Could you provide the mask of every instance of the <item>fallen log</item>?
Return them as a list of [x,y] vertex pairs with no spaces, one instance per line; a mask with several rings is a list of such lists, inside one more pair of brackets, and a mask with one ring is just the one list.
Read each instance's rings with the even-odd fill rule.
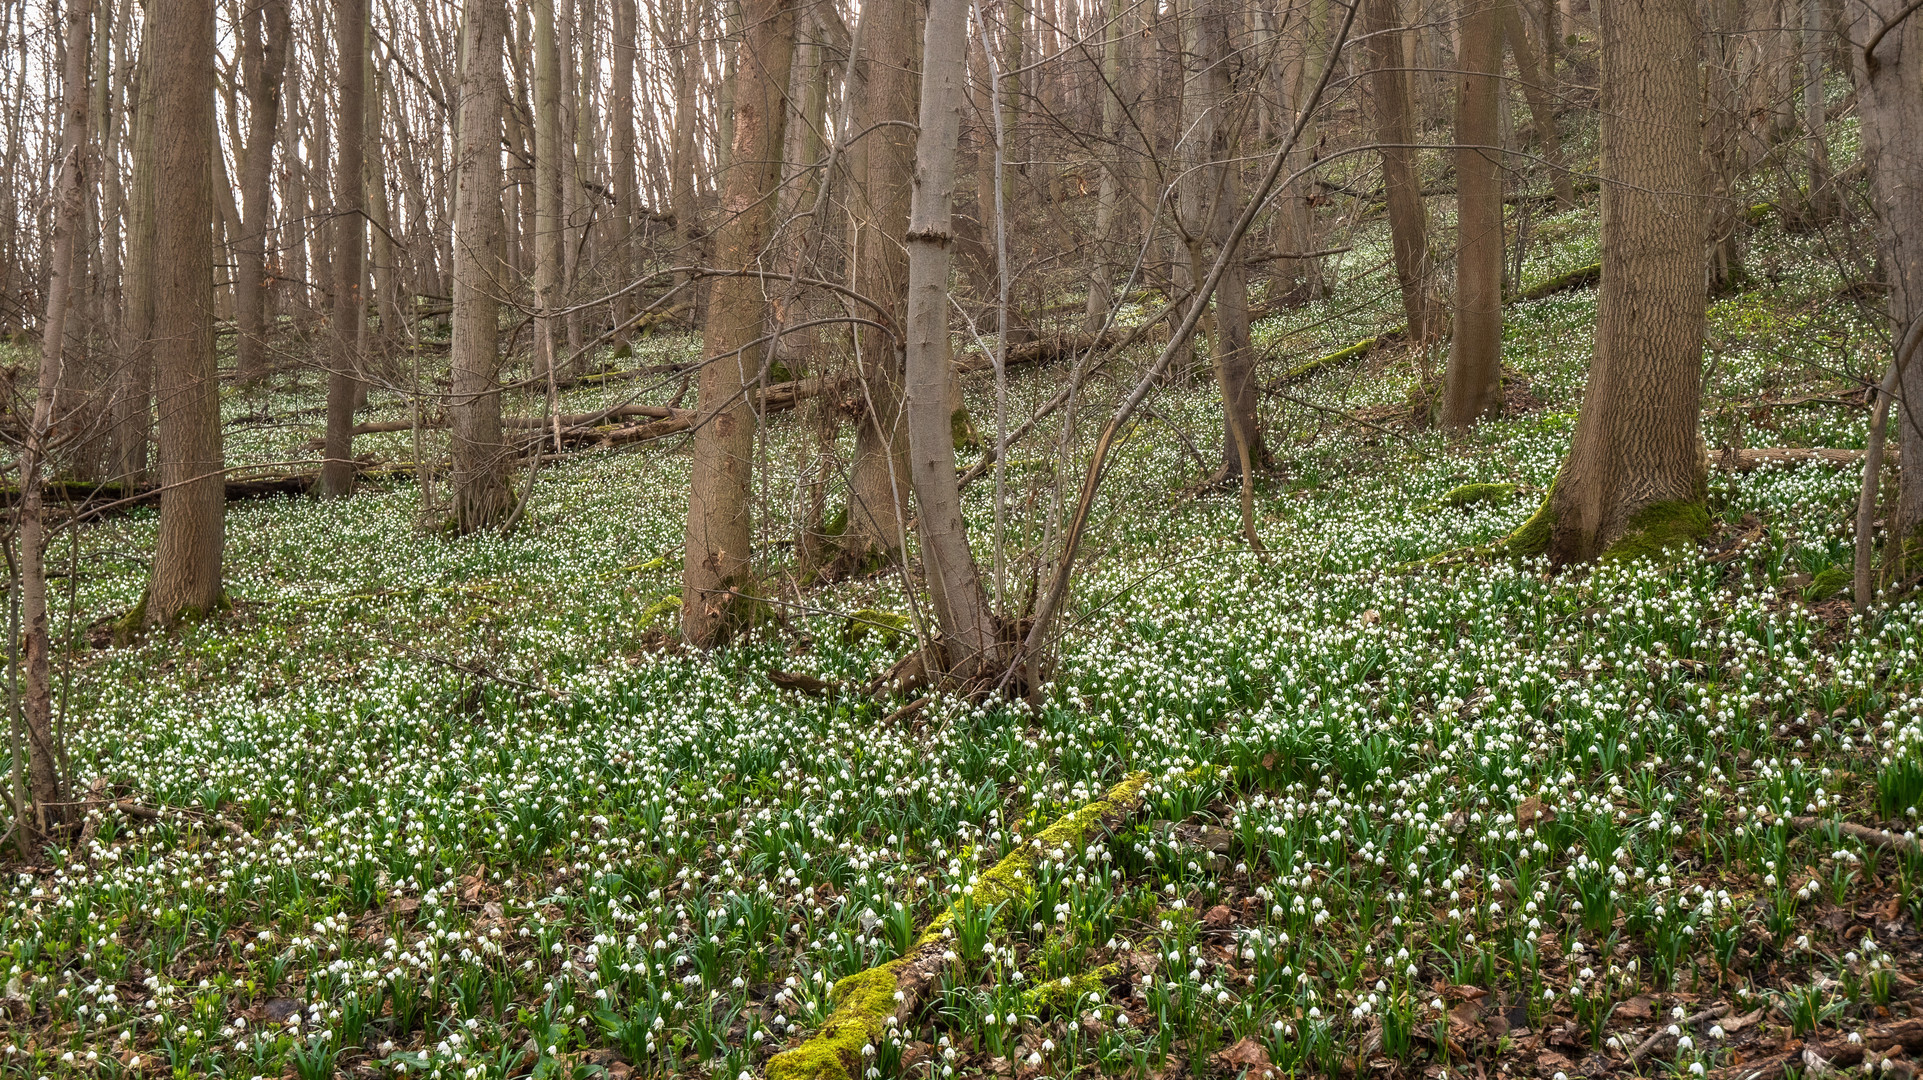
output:
[[1113,830],[1140,808],[1151,776],[1138,772],[1121,781],[1100,798],[1061,819],[980,875],[970,892],[935,919],[903,957],[838,980],[831,989],[835,1010],[811,1037],[769,1059],[765,1072],[766,1080],[839,1080],[862,1075],[862,1048],[882,1039],[889,1018],[912,1015],[938,980],[941,971],[957,960],[951,940],[942,934],[968,902],[981,910],[993,910],[1019,893],[1038,860],[1056,849],[1080,850],[1100,831]]
[[1899,1049],[1909,1053],[1923,1052],[1923,1018],[1910,1018],[1868,1028],[1860,1033],[1829,1039],[1807,1041],[1783,1053],[1761,1060],[1718,1070],[1716,1075],[1727,1080],[1780,1080],[1792,1064],[1811,1075],[1858,1066],[1870,1055],[1878,1055],[1879,1060],[1894,1055],[1890,1052]]
[[[1733,449],[1712,452],[1711,457],[1722,468],[1732,471],[1749,471],[1762,466],[1813,463],[1840,465],[1861,465],[1866,451],[1858,449],[1765,447],[1761,448]],[[1885,448],[1884,459],[1886,464],[1893,467],[1900,465],[1898,449]]]

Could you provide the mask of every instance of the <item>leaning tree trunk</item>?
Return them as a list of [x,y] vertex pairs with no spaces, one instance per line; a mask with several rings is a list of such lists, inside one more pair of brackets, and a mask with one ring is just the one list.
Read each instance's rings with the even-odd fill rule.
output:
[[225,498],[214,332],[214,252],[210,225],[215,215],[210,157],[215,146],[214,91],[215,22],[213,0],[172,0],[154,7],[148,29],[154,38],[152,74],[156,128],[153,146],[155,205],[153,356],[158,388],[158,478],[162,487],[155,555],[145,613],[147,623],[164,626],[211,612],[220,604]]
[[1482,418],[1499,414],[1502,402],[1500,383],[1502,268],[1505,245],[1503,225],[1502,170],[1498,125],[1502,32],[1497,0],[1467,0],[1462,16],[1456,124],[1457,206],[1457,250],[1455,316],[1440,419],[1445,427],[1463,429]]
[[1416,165],[1415,136],[1409,86],[1400,34],[1396,32],[1402,20],[1395,0],[1364,0],[1363,11],[1366,57],[1370,69],[1369,82],[1382,164],[1396,275],[1412,342],[1427,343],[1440,333],[1441,313],[1436,311],[1431,296],[1432,261],[1428,243],[1426,209],[1422,199]]
[[506,9],[500,0],[467,0],[463,17],[463,70],[458,119],[459,156],[453,243],[452,336],[451,349],[452,383],[448,408],[453,468],[453,522],[462,533],[494,528],[507,518],[513,505],[504,475],[505,454],[498,383],[498,289],[509,277],[502,255],[501,161],[502,45]]
[[718,279],[714,284],[704,330],[704,361],[699,380],[683,582],[681,627],[685,641],[698,647],[713,647],[738,628],[750,605],[742,597],[750,585],[751,473],[755,417],[747,391],[760,377],[767,309],[765,282],[744,272],[754,271],[771,236],[785,130],[785,97],[794,51],[794,0],[742,0],[743,27],[733,104],[731,167],[721,174],[722,198],[714,251],[720,268],[743,273]]
[[319,488],[325,497],[344,497],[351,489],[355,471],[351,448],[359,369],[359,350],[365,318],[366,299],[363,288],[366,205],[364,176],[366,0],[339,0],[337,11],[338,144],[335,170],[334,255],[335,288],[324,451]]
[[244,382],[256,380],[265,372],[266,272],[273,158],[282,86],[291,34],[288,0],[261,0],[244,5],[241,50],[249,114],[241,171],[241,233],[236,239],[236,378]]
[[1643,554],[1692,540],[1708,528],[1704,508],[1706,459],[1699,431],[1705,310],[1702,139],[1697,96],[1697,21],[1692,0],[1613,0],[1600,10],[1602,70],[1601,137],[1603,274],[1597,322],[1596,350],[1571,450],[1530,538],[1547,535],[1549,556],[1557,563],[1585,561],[1606,553]]
[[912,128],[919,91],[919,4],[911,0],[871,0],[873,12],[864,11],[863,40],[854,71],[862,80],[855,111],[855,130],[869,132],[851,149],[851,209],[857,222],[855,261],[857,290],[885,305],[887,328],[859,327],[862,397],[838,570],[856,571],[899,554],[904,541],[901,529],[908,519],[908,447],[901,414],[904,307],[907,283],[906,233],[917,139]]
[[[1560,128],[1555,99],[1548,74],[1539,66],[1538,55],[1523,23],[1519,0],[1500,0],[1504,42],[1515,61],[1521,86],[1534,124],[1544,166],[1548,171],[1554,196],[1559,207],[1573,204],[1573,184],[1569,173],[1563,163]],[[1554,53],[1548,50],[1542,55],[1545,63],[1553,63]]]
[[[1894,357],[1907,330],[1923,313],[1923,191],[1916,182],[1923,173],[1923,95],[1916,90],[1923,77],[1923,14],[1909,12],[1908,0],[1848,0],[1846,18],[1852,49],[1863,155],[1869,166],[1870,197],[1877,224],[1882,269],[1889,289],[1890,353]],[[1923,566],[1923,469],[1902,469],[1898,501],[1890,534],[1902,544],[1898,556],[1885,560],[1886,576],[1908,576]],[[1910,362],[1903,372],[1897,419],[1901,452],[1911,461],[1923,461],[1923,363]]]
[[999,657],[998,621],[991,609],[969,546],[959,496],[949,394],[951,363],[948,315],[956,160],[966,76],[967,0],[930,0],[924,34],[922,87],[912,205],[906,240],[908,255],[908,291],[906,321],[906,418],[923,564],[932,602],[946,646],[947,673],[966,681],[991,676]]

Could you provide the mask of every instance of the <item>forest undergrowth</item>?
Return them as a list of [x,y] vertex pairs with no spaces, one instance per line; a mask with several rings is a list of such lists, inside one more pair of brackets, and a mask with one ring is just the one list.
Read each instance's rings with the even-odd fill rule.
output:
[[[1264,400],[1276,469],[1257,486],[1258,555],[1243,544],[1237,500],[1196,487],[1220,412],[1205,371],[1173,380],[1118,453],[1055,673],[1038,706],[867,688],[913,644],[898,574],[803,587],[784,567],[807,424],[795,413],[768,424],[759,472],[772,618],[744,643],[705,657],[670,644],[687,486],[685,448],[672,441],[573,455],[542,468],[517,532],[452,540],[420,527],[421,486],[398,480],[335,504],[283,498],[229,506],[226,613],[167,638],[113,645],[112,623],[140,599],[155,519],[149,509],[107,519],[50,548],[55,620],[73,645],[58,679],[85,831],[38,863],[11,866],[0,916],[0,1076],[688,1076],[814,1078],[1329,1076],[1825,1075],[1851,1065],[1910,1075],[1904,1049],[1923,1050],[1923,852],[1911,837],[1923,791],[1923,632],[1915,599],[1889,596],[1858,616],[1844,599],[1857,475],[1827,464],[1711,472],[1712,539],[1671,563],[1620,562],[1554,575],[1539,561],[1427,558],[1499,539],[1530,516],[1565,453],[1591,348],[1593,288],[1515,304],[1505,312],[1510,414],[1454,439],[1420,423],[1423,358],[1382,348]],[[1709,446],[1861,447],[1878,327],[1851,302],[1819,238],[1761,228],[1750,251],[1753,285],[1710,306]],[[1352,278],[1333,297],[1258,326],[1268,376],[1385,327],[1385,234],[1331,263]],[[230,462],[305,458],[322,389],[311,376],[225,399]],[[1012,552],[1041,544],[1059,461],[1056,430],[1016,448],[1004,472]],[[1540,220],[1522,286],[1595,261],[1594,206]],[[897,1000],[862,974],[915,951],[932,932],[944,956],[929,984]],[[673,399],[672,377],[571,389],[564,411]],[[664,335],[608,366],[665,365],[695,355],[692,339]],[[1087,828],[1047,830],[1121,785],[1140,799]],[[1025,417],[1060,378],[1042,370],[1015,379],[1008,413]],[[375,459],[412,461],[414,433],[362,436]],[[994,485],[984,478],[965,494],[984,551]],[[993,438],[990,383],[969,384],[976,422]],[[377,393],[367,420],[406,418],[402,399]],[[1127,387],[1096,379],[1087,416]]]

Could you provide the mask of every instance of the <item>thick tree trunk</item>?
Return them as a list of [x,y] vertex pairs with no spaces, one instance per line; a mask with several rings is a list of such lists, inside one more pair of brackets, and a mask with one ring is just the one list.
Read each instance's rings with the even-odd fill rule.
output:
[[1369,82],[1383,171],[1396,273],[1411,341],[1424,344],[1440,334],[1442,320],[1432,298],[1433,264],[1428,242],[1426,208],[1422,199],[1416,165],[1415,135],[1408,76],[1404,68],[1404,49],[1395,28],[1402,23],[1396,0],[1364,0],[1363,13],[1366,56],[1370,71]]
[[948,285],[953,239],[953,207],[960,115],[965,96],[967,42],[967,0],[931,0],[927,12],[917,151],[909,231],[905,410],[924,572],[946,648],[945,666],[951,676],[972,681],[991,675],[1000,656],[998,627],[970,549],[959,498],[949,396],[951,370]]
[[[1923,95],[1916,90],[1923,77],[1923,13],[1909,13],[1906,0],[1850,0],[1846,7],[1847,33],[1852,44],[1863,157],[1869,166],[1870,198],[1878,229],[1880,263],[1889,289],[1890,355],[1895,356],[1910,325],[1923,315],[1923,190],[1916,181],[1923,176]],[[1923,469],[1905,468],[1890,534],[1902,544],[1899,556],[1886,559],[1886,576],[1909,576],[1923,565]],[[1923,461],[1923,364],[1912,361],[1903,372],[1896,417],[1900,449],[1907,461]]]
[[901,417],[903,338],[907,281],[905,238],[910,209],[916,142],[913,129],[919,95],[920,5],[913,0],[872,0],[873,11],[864,10],[863,40],[850,90],[856,93],[854,130],[874,130],[850,149],[850,173],[855,182],[850,201],[856,223],[855,262],[856,290],[885,304],[891,333],[870,327],[856,327],[860,347],[862,396],[839,569],[854,570],[873,565],[880,556],[898,556],[903,545],[910,483],[907,440]]
[[[704,362],[699,381],[683,583],[682,635],[689,644],[703,648],[717,645],[738,627],[748,606],[739,595],[750,587],[751,471],[755,419],[747,391],[760,378],[767,310],[763,283],[751,276],[720,277],[713,287],[704,333]],[[733,112],[733,165],[720,175],[723,196],[716,236],[716,262],[726,270],[750,268],[761,258],[772,230],[786,119],[784,98],[794,53],[794,0],[745,0]]]
[[1700,435],[1702,345],[1705,319],[1702,144],[1697,83],[1698,25],[1691,0],[1616,0],[1601,6],[1602,86],[1602,247],[1604,262],[1594,358],[1571,450],[1546,505],[1548,553],[1557,564],[1590,560],[1611,549],[1632,554],[1692,540],[1705,530],[1705,455]]
[[266,254],[268,247],[272,170],[282,86],[291,34],[288,0],[250,0],[244,5],[240,46],[249,114],[241,171],[241,230],[236,242],[236,378],[246,383],[257,379],[266,371]]
[[1462,13],[1456,124],[1457,206],[1457,248],[1455,317],[1441,413],[1443,426],[1460,429],[1500,412],[1502,401],[1500,383],[1502,272],[1504,249],[1502,171],[1498,126],[1502,31],[1497,0],[1467,0]]
[[209,225],[215,215],[210,158],[215,145],[214,96],[215,19],[212,0],[172,0],[154,7],[149,28],[154,38],[153,67],[156,125],[153,152],[155,200],[153,355],[158,387],[158,478],[163,488],[151,580],[145,611],[147,623],[162,626],[210,613],[221,603],[225,492],[213,326],[214,253]]
[[339,106],[337,120],[338,157],[335,166],[334,258],[333,265],[335,287],[327,397],[326,445],[319,483],[321,495],[340,498],[350,492],[355,472],[351,447],[366,299],[363,287],[366,207],[364,179],[366,0],[338,0],[336,26]]
[[498,382],[498,304],[495,297],[508,276],[502,257],[501,161],[502,45],[506,10],[500,0],[465,0],[463,20],[463,72],[459,105],[459,152],[453,250],[452,383],[448,407],[453,465],[453,522],[462,533],[494,528],[507,518],[513,503],[504,475],[505,456]]

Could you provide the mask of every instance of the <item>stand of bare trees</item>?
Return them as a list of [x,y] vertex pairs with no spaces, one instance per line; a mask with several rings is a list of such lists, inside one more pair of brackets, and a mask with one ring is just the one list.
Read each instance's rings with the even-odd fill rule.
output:
[[[77,520],[50,511],[44,484],[82,481],[159,494],[160,516],[150,591],[122,629],[167,628],[222,607],[224,377],[235,409],[325,388],[322,452],[297,473],[329,498],[353,494],[359,433],[409,430],[426,520],[461,534],[515,527],[542,461],[579,446],[687,436],[690,476],[680,635],[696,646],[722,645],[804,580],[898,573],[930,610],[920,651],[927,672],[979,690],[1035,686],[1057,634],[1112,449],[1160,384],[1202,377],[1220,393],[1220,436],[1195,483],[1239,493],[1245,537],[1259,547],[1255,494],[1272,462],[1262,388],[1281,374],[1252,327],[1265,315],[1326,298],[1361,270],[1332,260],[1382,220],[1405,327],[1375,340],[1447,362],[1424,389],[1457,435],[1504,409],[1503,323],[1535,221],[1599,201],[1604,246],[1597,346],[1573,448],[1544,510],[1511,546],[1568,562],[1691,534],[1702,522],[1701,378],[1705,297],[1745,286],[1746,192],[1768,184],[1796,228],[1875,230],[1895,363],[1923,309],[1914,7],[1897,0],[1849,0],[1835,25],[1820,0],[1682,5],[1676,0],[1168,0],[806,0],[549,0],[408,6],[387,0],[0,3],[0,333],[13,351],[14,541],[28,803],[60,801],[59,741],[49,718],[45,546]],[[790,507],[764,471],[769,416],[799,405],[813,432]],[[1022,489],[1008,459],[1047,430],[1082,488]],[[1862,122],[1861,165],[1835,168],[1825,142],[1833,93],[1849,81]],[[1923,364],[1891,369],[1902,454],[1922,459]],[[643,334],[700,329],[699,361],[621,369]],[[1923,550],[1923,470],[1906,470],[1894,518],[1904,566]],[[560,395],[587,379],[637,380],[633,398],[570,416]],[[1011,370],[1054,363],[1060,386],[1024,414],[1008,391]],[[991,409],[971,416],[959,388],[976,373],[995,378]],[[407,421],[362,420],[370,396],[408,403]],[[963,497],[978,476],[993,486],[986,532]],[[776,573],[763,553],[791,542],[801,573]],[[668,405],[641,401],[655,376],[683,386]],[[1123,394],[1092,413],[1096,384]]]

